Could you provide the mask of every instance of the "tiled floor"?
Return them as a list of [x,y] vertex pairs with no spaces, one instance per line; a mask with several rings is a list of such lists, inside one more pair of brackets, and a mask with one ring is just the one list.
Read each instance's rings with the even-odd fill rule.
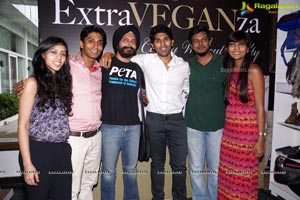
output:
[[[15,188],[14,191],[14,196],[9,200],[27,200],[25,199],[24,190],[21,188]],[[259,193],[259,197],[258,200],[267,200],[266,198],[266,194],[269,198],[269,200],[273,199],[276,200],[281,200],[281,198],[277,197],[277,198],[273,196],[273,198],[269,191],[265,191],[261,189],[260,189]],[[192,198],[188,198],[187,200],[192,200]]]
[[[268,181],[265,181],[265,188],[267,190],[260,189],[259,193],[259,197],[258,200],[272,200],[270,199],[279,200],[283,200],[280,198],[272,197],[272,196],[268,190],[267,191],[268,185]],[[23,185],[19,185],[14,188],[14,196],[9,200],[26,200],[23,187],[21,186]],[[268,180],[270,178],[266,177],[269,175],[265,175],[265,178],[266,179]],[[192,200],[192,198],[190,198],[186,200]],[[268,198],[268,199],[266,198],[267,196]]]
[[[271,195],[269,191],[265,191],[261,189],[259,191],[259,196],[258,200],[284,200],[278,197],[277,198]],[[14,195],[10,200],[26,200],[24,196],[24,191],[20,188],[16,189],[15,188]],[[192,200],[192,198],[188,198],[187,200]]]
[[[14,121],[7,124],[7,125],[0,128],[0,138],[3,142],[5,140],[3,139],[10,140],[14,140],[15,143],[16,137],[16,120]],[[265,174],[263,178],[262,176],[259,180],[260,180],[260,187],[264,189],[264,190],[261,189],[259,193],[260,197],[261,200],[267,200],[262,197],[261,196],[264,194],[268,194],[269,182],[269,175],[267,174]],[[14,186],[13,185],[14,191],[14,196],[9,200],[27,200],[25,199],[24,190],[22,184],[19,183]],[[11,186],[10,185],[6,185],[7,187],[5,188],[11,188]],[[265,168],[264,167],[263,163],[260,167],[263,168]],[[2,186],[2,182],[0,180],[0,182]],[[270,148],[269,146],[265,148]],[[5,142],[9,142],[11,141],[7,141]],[[277,198],[272,198],[275,199]]]

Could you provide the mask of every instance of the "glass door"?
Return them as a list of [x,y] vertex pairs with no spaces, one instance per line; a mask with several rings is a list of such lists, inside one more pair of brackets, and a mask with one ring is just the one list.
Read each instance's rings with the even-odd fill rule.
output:
[[17,57],[15,56],[9,55],[9,70],[10,86],[10,93],[12,90],[13,86],[18,80],[18,68]]

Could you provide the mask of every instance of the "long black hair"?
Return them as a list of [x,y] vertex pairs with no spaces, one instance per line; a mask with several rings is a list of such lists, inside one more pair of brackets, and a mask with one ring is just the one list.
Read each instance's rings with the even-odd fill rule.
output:
[[[36,78],[38,87],[37,90],[37,94],[39,98],[38,105],[39,109],[43,110],[44,106],[48,105],[54,109],[56,109],[55,99],[59,99],[64,105],[64,110],[66,114],[70,115],[71,111],[72,99],[72,77],[70,73],[70,67],[68,59],[69,51],[66,42],[61,38],[50,36],[41,42],[40,46],[35,53],[33,58],[32,63],[34,70],[34,74],[32,75]],[[42,55],[57,44],[65,46],[66,50],[66,60],[61,69],[54,74],[47,68],[45,61]]]
[[[226,45],[227,49],[224,56],[224,60],[223,62],[225,70],[224,91],[225,89],[224,94],[225,101],[228,105],[229,102],[228,97],[230,86],[231,79],[233,71],[235,66],[234,59],[229,55],[228,51],[228,47],[231,42],[237,42],[244,41],[249,49],[251,45],[249,36],[243,31],[235,31],[230,34],[227,41]],[[250,52],[249,50],[246,54],[242,64],[240,68],[237,85],[238,84],[240,89],[239,94],[241,102],[246,103],[248,102],[248,72],[251,62],[251,57]]]

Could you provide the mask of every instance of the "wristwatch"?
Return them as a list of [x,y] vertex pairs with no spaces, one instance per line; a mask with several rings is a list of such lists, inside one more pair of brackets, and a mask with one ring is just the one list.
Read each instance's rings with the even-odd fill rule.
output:
[[266,132],[259,132],[259,136],[265,136],[263,137],[267,136],[267,133]]

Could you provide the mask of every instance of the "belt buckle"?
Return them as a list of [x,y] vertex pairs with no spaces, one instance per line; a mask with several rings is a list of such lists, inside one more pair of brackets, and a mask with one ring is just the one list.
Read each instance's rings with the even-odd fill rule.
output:
[[83,133],[84,135],[85,132],[84,131],[80,131],[80,137],[84,137]]

